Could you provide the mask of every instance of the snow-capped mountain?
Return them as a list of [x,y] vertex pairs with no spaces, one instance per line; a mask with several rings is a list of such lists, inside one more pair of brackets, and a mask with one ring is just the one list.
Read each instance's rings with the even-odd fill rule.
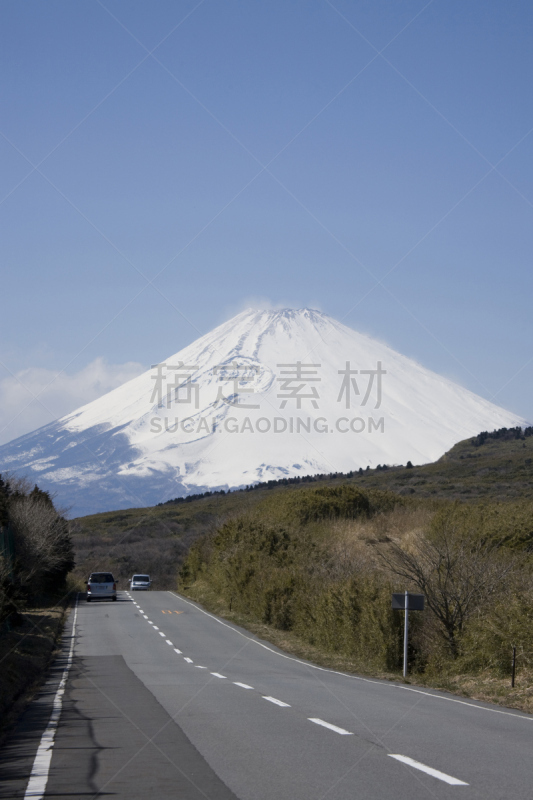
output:
[[286,309],[281,311],[245,311],[140,376],[70,414],[0,448],[0,471],[21,472],[56,494],[59,503],[72,507],[73,514],[156,504],[167,499],[209,489],[226,489],[282,477],[350,470],[385,463],[426,463],[439,457],[456,442],[484,430],[527,424],[523,420],[428,370],[369,337],[356,332],[319,311]]

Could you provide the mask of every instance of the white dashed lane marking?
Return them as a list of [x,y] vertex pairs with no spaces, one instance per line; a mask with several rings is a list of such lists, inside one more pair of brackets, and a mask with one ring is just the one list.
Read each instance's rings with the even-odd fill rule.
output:
[[[397,754],[387,754],[391,757],[415,769],[417,769],[450,785],[469,785],[469,784],[440,771],[427,766],[408,757]],[[307,718],[312,722],[318,725],[326,728],[341,735],[353,735],[353,733],[337,726],[318,718]],[[290,709],[291,705],[271,696],[262,696],[262,698],[280,707],[286,707]],[[134,603],[137,607],[143,616],[164,639],[166,636],[148,617],[139,607],[137,603]],[[254,687],[238,681],[233,681],[234,685],[247,690],[254,690]],[[211,676],[221,679],[226,679],[226,676],[216,672],[211,672]],[[185,661],[190,664],[194,663],[192,659],[188,657],[184,657]],[[174,650],[177,654],[182,655],[182,651],[175,647]],[[199,665],[194,665],[199,669],[207,669],[207,667]],[[174,644],[166,638],[166,642],[170,647]]]
[[411,758],[396,754],[387,754],[391,757],[405,764],[421,771],[451,785],[462,785],[467,786],[469,784],[444,773],[440,771],[427,766]]
[[263,699],[282,707],[290,707],[290,705],[282,701],[270,696],[263,696]]
[[353,733],[318,718],[307,718],[312,722],[318,725],[322,726],[339,734],[344,735],[353,735]]
[[164,632],[159,631],[159,635],[163,637],[164,638],[166,638],[166,634],[162,633]]

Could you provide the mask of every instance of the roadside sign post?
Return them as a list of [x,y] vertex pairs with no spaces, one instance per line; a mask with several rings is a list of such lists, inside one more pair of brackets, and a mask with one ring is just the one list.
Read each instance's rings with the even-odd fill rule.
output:
[[403,661],[403,677],[407,677],[408,661],[408,648],[409,610],[424,610],[424,595],[420,594],[413,594],[406,591],[403,593],[392,593],[392,609],[404,610],[404,638]]
[[404,627],[404,641],[403,664],[403,677],[405,678],[407,674],[408,652],[408,624],[409,620],[408,611],[408,593],[409,592],[405,591],[405,596]]

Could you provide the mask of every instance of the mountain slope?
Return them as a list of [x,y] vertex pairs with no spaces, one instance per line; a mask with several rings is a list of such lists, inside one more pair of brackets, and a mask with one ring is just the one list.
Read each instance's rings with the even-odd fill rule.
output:
[[522,425],[525,421],[426,369],[375,340],[350,329],[319,311],[307,310],[245,311],[142,375],[63,418],[0,448],[0,470],[23,471],[42,487],[57,492],[59,502],[72,506],[75,514],[118,508],[154,505],[169,498],[210,489],[230,488],[281,477],[349,470],[385,463],[424,463],[435,460],[458,441],[484,430]]

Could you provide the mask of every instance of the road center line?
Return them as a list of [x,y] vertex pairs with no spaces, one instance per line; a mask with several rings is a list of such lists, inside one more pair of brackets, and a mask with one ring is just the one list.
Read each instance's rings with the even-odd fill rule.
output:
[[153,625],[154,630],[158,630],[159,632],[159,630],[158,626]]
[[170,640],[166,639],[166,643],[171,646],[173,646],[173,644]]
[[342,735],[353,735],[353,733],[318,718],[307,718],[312,722],[318,725],[322,726],[335,732]]
[[198,665],[194,665],[197,667],[195,668],[203,669],[207,669],[207,667]]
[[73,622],[71,643],[67,663],[58,688],[54,698],[52,712],[47,727],[42,735],[41,740],[34,761],[24,799],[33,798],[37,800],[41,800],[44,796],[48,779],[50,766],[53,750],[55,735],[62,709],[62,702],[70,669],[72,664],[74,647],[79,595],[77,595]]
[[263,698],[264,699],[279,706],[284,707],[290,707],[290,705],[273,697],[269,696],[262,696]]
[[166,634],[162,633],[164,632],[159,631],[159,635],[163,637],[164,638],[166,638]]
[[184,657],[184,660],[189,663],[193,663],[193,660],[187,657]]
[[175,652],[178,654],[182,654],[181,650],[177,649],[179,648],[174,648]]
[[209,673],[215,677],[222,679],[226,679],[226,676],[224,676],[216,672]]
[[453,777],[433,768],[427,766],[411,758],[396,754],[388,754],[388,756],[393,758],[414,768],[424,772],[434,777],[451,785],[459,785],[468,786],[469,784]]
[[242,688],[247,689],[253,689],[254,687],[248,685],[240,682],[233,682],[234,684]]

